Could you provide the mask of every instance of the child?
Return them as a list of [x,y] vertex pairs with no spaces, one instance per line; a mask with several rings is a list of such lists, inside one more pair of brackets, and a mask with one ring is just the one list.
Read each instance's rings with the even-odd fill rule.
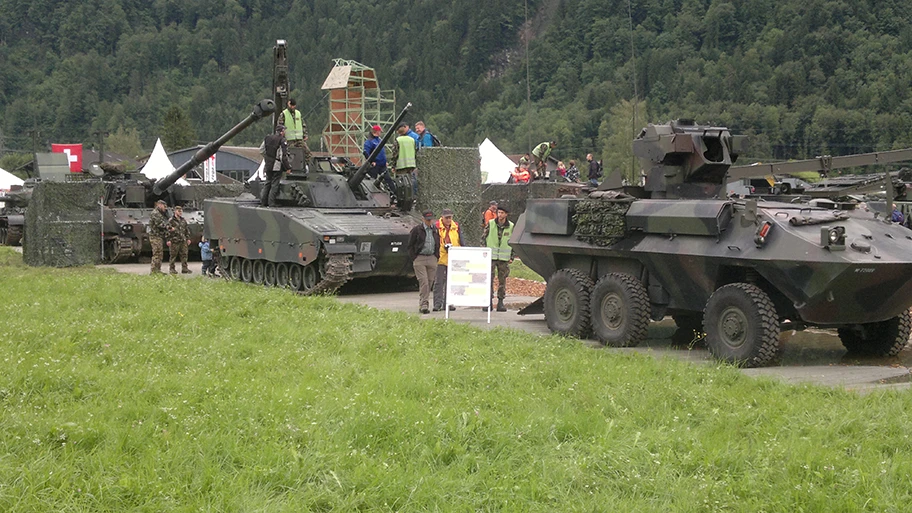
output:
[[209,241],[204,236],[199,244],[201,250],[202,270],[201,272],[203,276],[215,277],[215,269],[213,265],[212,254]]

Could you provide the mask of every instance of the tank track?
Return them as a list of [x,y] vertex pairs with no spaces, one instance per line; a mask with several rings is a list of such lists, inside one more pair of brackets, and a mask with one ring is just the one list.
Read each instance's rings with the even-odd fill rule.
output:
[[302,291],[300,293],[306,295],[333,294],[343,285],[351,279],[352,273],[352,255],[348,254],[340,254],[336,255],[327,255],[323,270],[323,278],[317,282],[313,288],[306,292]]
[[109,248],[107,244],[106,247],[105,262],[109,264],[117,264],[127,262],[132,257],[133,249],[133,244],[131,239],[126,237],[118,237],[116,241],[116,251],[112,256],[107,252]]
[[9,226],[5,232],[5,240],[1,241],[2,245],[15,246],[19,245],[22,237],[22,226]]

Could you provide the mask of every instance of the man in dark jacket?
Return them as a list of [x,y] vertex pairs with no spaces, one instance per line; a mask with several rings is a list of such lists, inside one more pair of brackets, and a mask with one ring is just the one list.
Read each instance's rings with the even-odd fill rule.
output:
[[601,162],[593,160],[593,156],[591,153],[586,155],[586,159],[589,164],[589,169],[588,174],[589,184],[594,187],[597,187],[602,174]]
[[434,225],[434,215],[432,211],[428,210],[423,213],[423,223],[415,226],[410,232],[408,251],[413,262],[413,266],[419,285],[419,309],[422,314],[430,313],[429,302],[430,292],[435,280],[437,264],[440,256],[440,241],[438,231]]
[[[266,182],[263,188],[260,200],[261,206],[277,206],[276,197],[278,193],[281,179],[285,172],[289,171],[291,167],[288,157],[288,144],[284,134],[286,129],[284,125],[276,125],[275,133],[266,137],[264,141],[265,150],[264,161],[264,168],[266,176]],[[278,170],[273,169],[277,156],[278,150],[281,150],[281,165]]]

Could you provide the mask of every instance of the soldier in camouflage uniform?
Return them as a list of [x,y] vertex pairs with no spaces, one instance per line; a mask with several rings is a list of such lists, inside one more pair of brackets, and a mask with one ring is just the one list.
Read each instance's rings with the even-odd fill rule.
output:
[[168,234],[168,220],[166,216],[166,205],[164,201],[158,199],[151,214],[150,221],[150,242],[152,250],[151,274],[163,274],[161,270],[165,240]]
[[190,242],[190,234],[189,227],[186,221],[182,216],[182,207],[178,206],[174,208],[174,216],[168,221],[170,257],[170,274],[177,274],[175,267],[175,262],[179,256],[182,266],[181,274],[192,274],[187,262],[188,256],[188,249]]

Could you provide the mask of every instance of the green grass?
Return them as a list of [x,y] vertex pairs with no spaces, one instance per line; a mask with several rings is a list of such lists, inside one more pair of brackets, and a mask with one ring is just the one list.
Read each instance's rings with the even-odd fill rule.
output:
[[546,281],[541,276],[521,262],[522,261],[516,258],[510,266],[510,276],[512,277],[536,281],[542,282]]
[[574,340],[501,330],[481,331],[464,325],[342,304],[331,298],[302,298],[285,292],[211,280],[124,275],[90,269],[26,268],[7,248],[0,248],[0,408],[0,512],[90,511],[421,511],[656,511],[907,511],[912,495],[911,392],[880,392],[865,396],[812,386],[795,387],[746,377],[728,366],[698,366],[639,354],[588,349]]

